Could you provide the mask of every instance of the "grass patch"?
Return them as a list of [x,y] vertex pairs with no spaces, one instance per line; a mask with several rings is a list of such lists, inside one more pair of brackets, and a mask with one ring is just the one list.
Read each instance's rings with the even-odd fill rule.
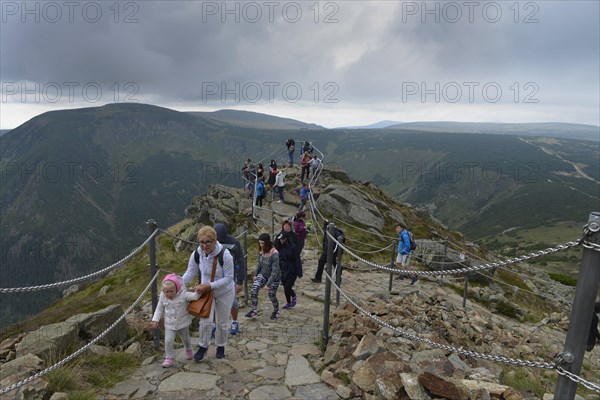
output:
[[85,364],[85,380],[94,387],[102,387],[107,388],[113,386],[127,377],[139,367],[140,361],[138,357],[128,353],[120,352],[116,352],[101,356],[97,355],[87,360]]
[[547,274],[549,274],[550,278],[565,285],[574,287],[577,286],[577,279],[571,276],[559,273],[553,273],[551,272]]
[[515,389],[519,390],[532,392],[541,399],[545,392],[545,385],[528,370],[521,367],[508,371],[505,371],[502,375],[502,383]]

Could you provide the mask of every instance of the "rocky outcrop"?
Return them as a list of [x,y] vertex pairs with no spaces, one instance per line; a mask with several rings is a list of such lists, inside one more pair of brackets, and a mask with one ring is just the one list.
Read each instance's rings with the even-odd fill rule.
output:
[[[123,314],[122,306],[118,305],[112,305],[96,312],[76,315],[62,322],[43,326],[36,330],[20,336],[14,339],[7,339],[0,344],[2,354],[11,354],[14,356],[4,358],[5,362],[0,366],[0,387],[4,388],[12,385],[48,367],[99,335]],[[48,382],[42,378],[33,381],[25,385],[19,395],[23,399],[44,399],[49,398],[51,393],[48,393]],[[121,345],[127,340],[128,334],[127,322],[124,318],[107,334],[97,343],[113,346]]]

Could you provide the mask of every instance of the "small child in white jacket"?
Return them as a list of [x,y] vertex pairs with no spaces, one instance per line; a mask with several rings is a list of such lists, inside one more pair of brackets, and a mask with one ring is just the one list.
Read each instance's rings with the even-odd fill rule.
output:
[[175,356],[174,345],[175,336],[178,334],[185,346],[187,360],[192,359],[193,355],[191,340],[189,332],[189,326],[193,318],[187,311],[187,306],[190,301],[196,300],[200,297],[199,293],[187,291],[183,283],[182,278],[175,274],[171,273],[163,278],[162,287],[162,291],[156,309],[152,318],[152,327],[157,329],[159,320],[164,316],[165,336],[165,358],[161,366],[165,368],[174,366],[174,360]]

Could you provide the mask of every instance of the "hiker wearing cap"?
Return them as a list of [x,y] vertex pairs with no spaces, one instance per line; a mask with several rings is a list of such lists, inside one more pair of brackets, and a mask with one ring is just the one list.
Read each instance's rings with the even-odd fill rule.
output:
[[299,249],[294,243],[291,243],[292,232],[288,231],[283,231],[278,235],[277,240],[279,243],[278,249],[279,253],[279,263],[281,270],[281,278],[287,303],[281,308],[286,309],[295,307],[297,299],[296,293],[293,288],[296,279],[302,277],[302,268]]
[[174,344],[175,336],[178,335],[183,343],[186,350],[186,357],[189,361],[193,356],[189,327],[193,318],[187,311],[188,302],[199,299],[200,294],[186,290],[181,277],[173,273],[166,275],[162,282],[162,289],[158,303],[152,318],[152,328],[157,329],[161,318],[164,317],[165,337],[165,357],[161,367],[167,368],[175,365],[175,355]]
[[281,275],[279,263],[279,254],[273,245],[269,234],[264,233],[259,236],[258,243],[258,254],[256,270],[251,292],[251,310],[244,315],[248,318],[255,318],[258,314],[257,310],[258,302],[258,293],[260,289],[266,286],[268,289],[268,294],[273,306],[273,311],[270,318],[274,320],[278,318],[279,305],[276,294],[280,283]]

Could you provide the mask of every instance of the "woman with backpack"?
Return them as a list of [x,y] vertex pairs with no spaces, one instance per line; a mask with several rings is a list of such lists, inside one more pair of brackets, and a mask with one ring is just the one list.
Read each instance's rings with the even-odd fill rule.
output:
[[[411,241],[411,234],[402,224],[398,224],[395,229],[399,235],[398,244],[398,254],[395,263],[396,267],[400,269],[406,269],[409,267],[410,257],[412,254]],[[410,285],[415,286],[418,282],[418,276],[414,274],[411,281]],[[404,275],[400,275],[398,279],[404,279]]]
[[[213,321],[216,322],[215,342],[217,346],[216,358],[220,359],[225,357],[225,347],[227,342],[229,317],[235,294],[234,269],[233,257],[223,245],[217,241],[216,231],[210,226],[203,226],[196,235],[199,245],[190,256],[187,269],[182,278],[185,285],[189,284],[194,278],[199,277],[200,283],[194,287],[199,294],[213,289],[213,299],[209,318],[200,318],[199,326],[200,346],[194,357],[196,362],[200,362],[207,353],[210,342]],[[210,280],[214,268],[214,279]],[[198,261],[195,259],[198,252]]]

